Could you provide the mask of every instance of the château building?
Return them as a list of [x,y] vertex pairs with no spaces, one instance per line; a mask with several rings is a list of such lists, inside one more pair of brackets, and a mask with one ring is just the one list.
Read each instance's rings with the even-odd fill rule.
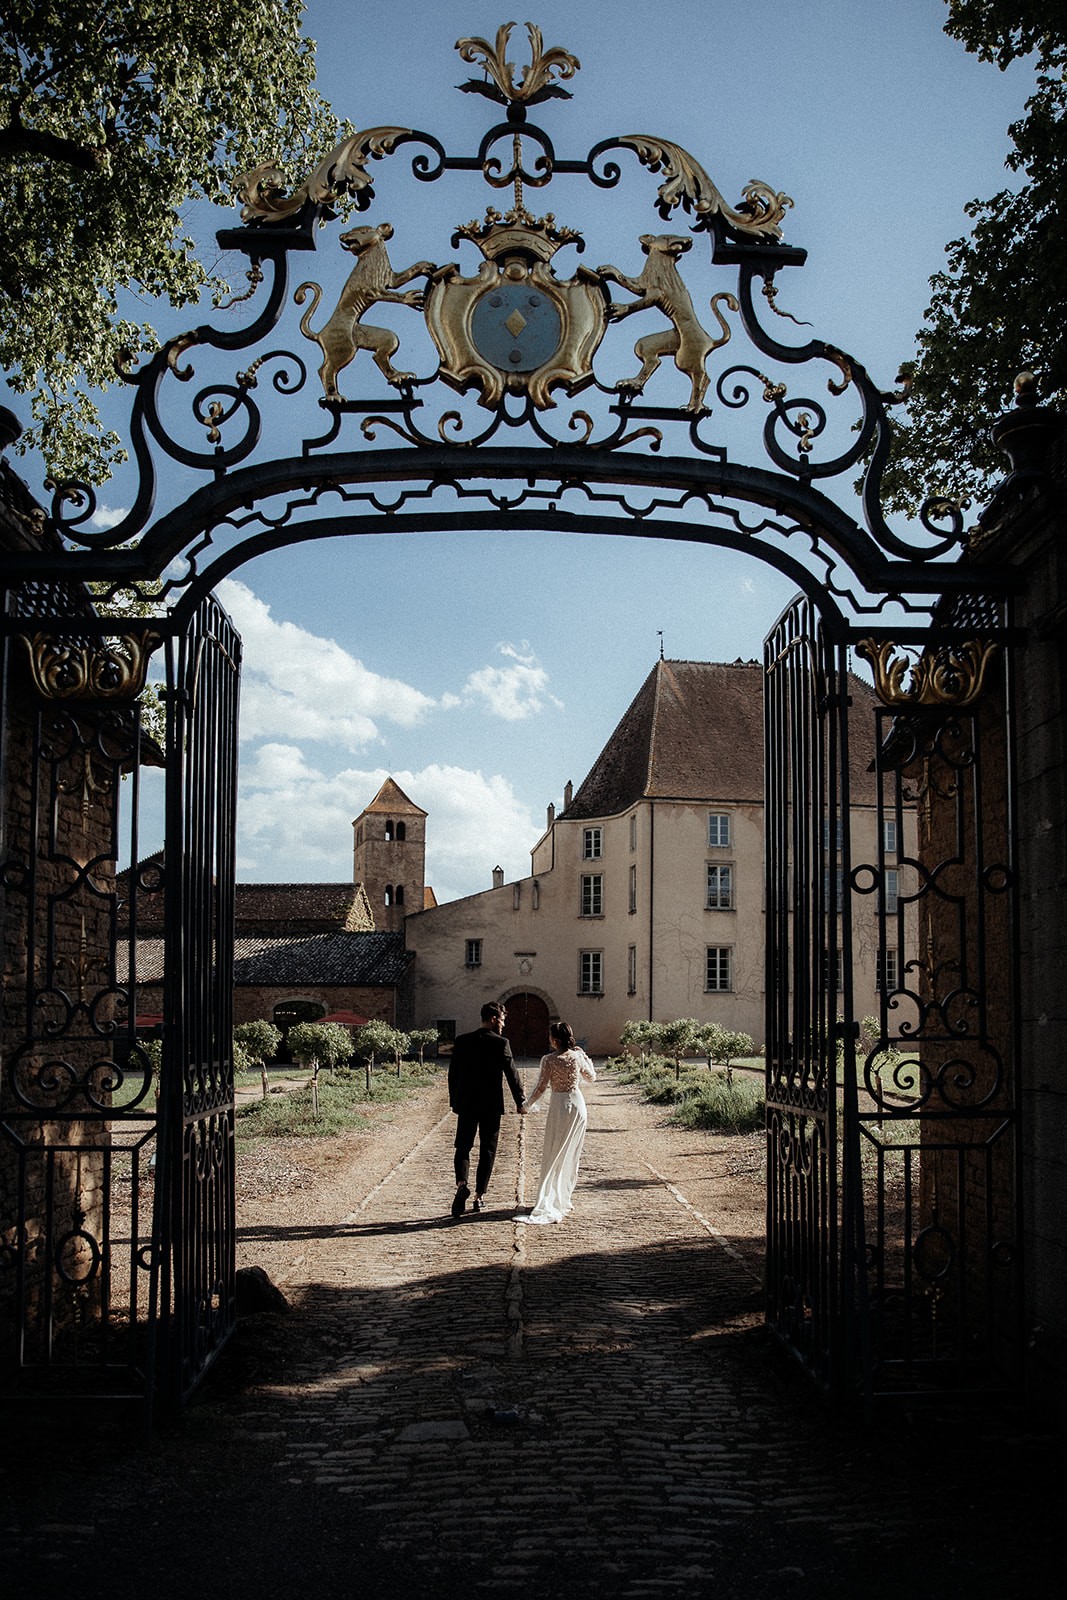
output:
[[[748,1033],[761,1045],[764,1027],[763,669],[757,662],[713,663],[659,660],[579,787],[566,786],[560,811],[549,805],[545,830],[532,849],[530,875],[507,884],[498,868],[486,891],[406,916],[406,947],[413,956],[414,1009],[419,1027],[437,1025],[443,1041],[475,1024],[484,999],[505,1000],[512,1048],[518,1055],[543,1052],[549,1020],[564,1017],[593,1054],[614,1052],[627,1020],[690,1017]],[[858,717],[850,749],[852,810],[849,822],[853,860],[878,860],[871,716]],[[862,907],[854,914],[855,992],[861,1015],[876,1010],[876,984],[896,954],[878,952],[873,895],[865,921]],[[899,868],[889,868],[887,890],[893,901],[903,890]],[[905,842],[887,837],[882,858],[892,861]],[[854,678],[851,696],[870,699],[871,689]]]

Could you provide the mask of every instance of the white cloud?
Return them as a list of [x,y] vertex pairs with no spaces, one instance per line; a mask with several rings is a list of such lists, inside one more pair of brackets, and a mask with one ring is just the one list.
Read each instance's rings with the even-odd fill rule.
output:
[[261,881],[349,881],[352,870],[352,823],[389,775],[427,814],[427,879],[442,902],[491,887],[492,867],[502,865],[509,880],[529,873],[529,850],[540,834],[529,812],[504,777],[433,763],[417,772],[347,769],[330,776],[309,763],[297,746],[269,742],[242,765],[238,826],[242,878]]
[[246,741],[296,733],[303,739],[325,740],[353,752],[381,741],[380,722],[389,722],[407,729],[418,724],[434,709],[448,709],[458,703],[451,694],[438,701],[402,681],[376,674],[334,641],[317,636],[290,622],[274,620],[269,607],[238,579],[224,579],[218,586],[219,599],[231,614],[245,645],[241,709],[241,736]]
[[548,674],[531,651],[528,642],[524,641],[519,649],[508,643],[498,645],[499,654],[514,663],[507,667],[487,666],[471,674],[464,687],[466,696],[480,701],[490,714],[508,721],[517,721],[538,714],[549,704],[561,709],[562,703],[548,692]]
[[129,514],[129,507],[111,507],[100,503],[90,519],[90,526],[99,530],[108,530],[118,525]]

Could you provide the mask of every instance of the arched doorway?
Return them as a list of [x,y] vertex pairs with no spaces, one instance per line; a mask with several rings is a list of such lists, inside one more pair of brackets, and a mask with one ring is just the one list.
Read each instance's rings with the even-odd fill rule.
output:
[[[983,688],[1003,691],[1004,600],[995,576],[962,561],[964,514],[935,496],[904,533],[889,528],[879,498],[891,432],[884,400],[862,366],[822,339],[783,344],[776,276],[805,258],[781,239],[787,199],[757,182],[731,207],[698,161],[670,141],[621,136],[565,161],[528,115],[566,54],[553,51],[516,85],[508,63],[491,59],[483,91],[505,111],[473,156],[449,157],[433,136],[390,127],[350,136],[316,176],[286,194],[272,168],[246,177],[244,223],[219,237],[251,260],[251,320],[182,334],[130,378],[137,496],[117,526],[93,532],[94,491],[61,484],[39,544],[3,552],[8,650],[2,771],[30,774],[31,806],[11,798],[6,862],[8,968],[22,1001],[5,1025],[4,1153],[18,1169],[20,1215],[63,1188],[57,1172],[106,1167],[118,1131],[135,1153],[157,1144],[150,1232],[130,1247],[130,1367],[174,1404],[188,1396],[234,1327],[232,993],[236,717],[241,641],[213,595],[219,580],[258,554],[307,540],[417,531],[616,533],[744,550],[792,578],[802,596],[766,642],[767,898],[768,1322],[819,1383],[834,1390],[900,1387],[899,1370],[956,1362],[971,1375],[980,1320],[960,1311],[1018,1291],[1017,1224],[994,1144],[1010,1158],[1019,1138],[1011,1093],[1013,990],[974,931],[1003,923],[1012,878],[1006,839],[982,833],[991,811],[974,805],[978,773],[991,770],[1003,828],[1011,812],[1003,714],[975,733]],[[289,290],[290,258],[303,259],[342,194],[366,211],[375,200],[370,164],[412,143],[417,183],[480,172],[492,194],[513,190],[513,210],[461,227],[455,239],[482,257],[473,274],[426,260],[395,272],[385,217],[345,234],[351,276],[337,307],[364,304],[360,318],[297,316]],[[641,273],[550,265],[579,235],[526,203],[558,175],[621,191],[623,161],[655,178],[658,216],[693,219],[688,234],[643,233]],[[160,646],[166,693],[166,864],[136,863],[119,887],[112,796],[128,772],[131,815],[146,747],[135,701]],[[849,673],[862,650],[876,678],[882,848],[858,862],[847,849]],[[165,950],[163,1068],[157,1120],[149,1059],[136,1037],[137,917],[162,900]],[[853,904],[875,897],[881,1001],[864,1037],[849,994]],[[74,1317],[106,1293],[107,1239],[89,1251],[93,1280],[75,1298],[58,1265],[48,1293]],[[108,1221],[73,1203],[43,1218],[39,1235],[88,1238]],[[905,867],[887,843],[906,807],[922,807],[928,835]],[[521,1042],[540,1054],[548,1004],[522,991]],[[632,356],[608,332],[636,310],[660,319]],[[420,376],[391,365],[420,329],[433,358]],[[15,1317],[36,1330],[40,1292],[23,1273]],[[81,585],[109,585],[119,614],[93,613]],[[403,333],[372,326],[382,285]],[[698,313],[681,275],[682,256],[712,308]],[[684,396],[656,404],[655,384],[682,374]],[[794,373],[812,363],[815,397],[794,393]],[[852,477],[866,463],[862,503],[850,513]],[[95,847],[69,839],[90,817]],[[720,356],[735,334],[748,360]],[[189,392],[191,353],[205,369]],[[996,1326],[981,1359],[1004,1342]]]
[[526,991],[507,997],[507,1020],[505,1030],[514,1057],[541,1057],[549,1047],[548,1032],[551,1015],[548,1005],[540,995]]

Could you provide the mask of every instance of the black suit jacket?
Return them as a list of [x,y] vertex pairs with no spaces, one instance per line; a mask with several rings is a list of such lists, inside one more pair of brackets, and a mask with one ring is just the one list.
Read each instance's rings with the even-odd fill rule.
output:
[[451,1109],[458,1114],[473,1114],[479,1117],[504,1114],[503,1084],[506,1079],[516,1106],[521,1106],[523,1098],[522,1084],[514,1064],[508,1039],[490,1029],[482,1028],[460,1036],[455,1041],[449,1068],[449,1093]]

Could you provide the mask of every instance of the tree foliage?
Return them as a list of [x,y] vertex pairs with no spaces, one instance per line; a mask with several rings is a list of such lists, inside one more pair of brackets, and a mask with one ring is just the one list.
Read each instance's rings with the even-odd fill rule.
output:
[[281,1043],[281,1031],[267,1019],[260,1018],[247,1021],[236,1025],[233,1030],[235,1045],[240,1045],[246,1054],[253,1063],[264,1063],[275,1058]]
[[1067,406],[1067,142],[1067,15],[1060,0],[950,0],[946,30],[972,53],[1004,70],[1013,61],[1034,56],[1037,81],[1022,118],[1010,127],[1006,167],[1022,181],[966,206],[972,231],[947,245],[947,267],[930,281],[934,293],[918,337],[919,359],[904,370],[909,389],[907,405],[898,417],[894,450],[885,485],[888,505],[911,515],[928,495],[943,495],[956,500],[982,499],[1008,466],[988,440],[988,424],[1006,407],[1016,375],[1027,369],[1036,373],[1045,404]]
[[286,1041],[294,1058],[307,1066],[317,1061],[320,1067],[331,1068],[351,1059],[354,1052],[353,1040],[348,1028],[336,1023],[313,1022],[296,1024],[289,1030]]
[[228,290],[215,265],[201,258],[186,227],[190,201],[231,204],[233,179],[262,160],[277,159],[303,169],[336,141],[337,122],[314,88],[314,45],[300,37],[301,0],[77,0],[7,0],[0,23],[0,322],[0,361],[14,390],[29,395],[33,421],[19,448],[40,447],[53,473],[101,483],[122,453],[116,436],[106,431],[87,388],[104,389],[113,379],[121,353],[154,350],[158,341],[149,323],[124,314],[120,294],[194,305],[206,291],[220,300]]
[[409,1049],[417,1050],[420,1068],[424,1063],[426,1049],[436,1045],[438,1041],[438,1030],[433,1028],[413,1030],[407,1034],[407,1045]]

